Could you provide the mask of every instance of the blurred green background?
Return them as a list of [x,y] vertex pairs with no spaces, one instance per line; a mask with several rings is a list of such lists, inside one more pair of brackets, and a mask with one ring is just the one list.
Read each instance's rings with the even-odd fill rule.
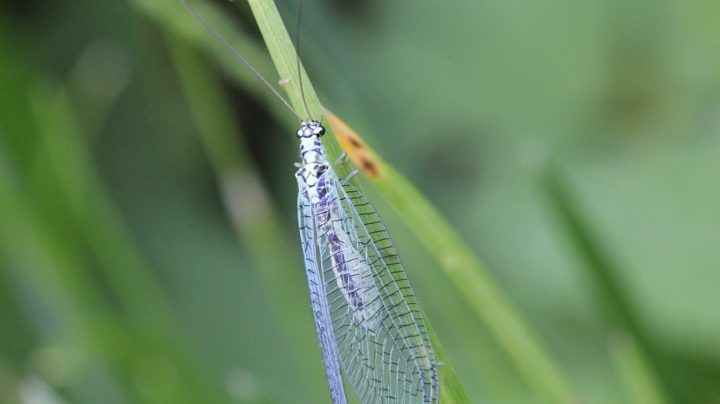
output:
[[[665,402],[720,404],[720,2],[668,0],[515,2],[495,0],[431,1],[307,0],[302,28],[302,58],[323,103],[360,131],[377,151],[423,191],[472,246],[545,343],[584,403],[642,402],[633,389],[643,372],[633,368],[633,346],[643,352]],[[177,0],[5,1],[0,4],[0,403],[226,402],[317,403],[329,401],[309,308],[296,227],[294,161],[298,160],[293,116],[188,15]],[[538,403],[489,332],[388,205],[368,186],[396,241],[419,298],[472,402]],[[277,79],[246,3],[200,2],[196,7],[273,82]],[[294,29],[297,1],[277,1],[290,30]]]

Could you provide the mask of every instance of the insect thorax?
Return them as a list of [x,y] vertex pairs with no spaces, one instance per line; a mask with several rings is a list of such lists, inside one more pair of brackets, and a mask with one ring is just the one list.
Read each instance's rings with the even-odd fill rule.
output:
[[299,180],[303,181],[308,187],[313,188],[317,185],[318,180],[323,173],[327,170],[329,165],[319,138],[325,133],[325,129],[318,121],[312,121],[302,122],[300,129],[297,131],[297,135],[300,140],[300,147],[301,165],[296,174]]

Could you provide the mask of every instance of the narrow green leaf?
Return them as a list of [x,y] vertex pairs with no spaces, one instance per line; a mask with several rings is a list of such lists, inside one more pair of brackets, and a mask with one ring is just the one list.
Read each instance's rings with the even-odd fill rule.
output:
[[573,402],[574,396],[560,371],[520,314],[501,290],[480,260],[461,237],[448,223],[431,203],[405,178],[379,157],[355,131],[331,112],[327,111],[329,121],[339,141],[352,160],[386,199],[426,248],[436,259],[465,300],[493,332],[500,346],[504,349],[528,384],[547,402],[564,403]]
[[660,387],[641,349],[631,335],[624,333],[618,333],[610,338],[608,345],[611,356],[620,380],[625,388],[628,399],[628,402],[638,404],[664,404],[668,403],[664,396]]
[[[297,59],[294,47],[275,5],[272,0],[248,0],[264,39],[281,78],[287,81],[285,87],[288,92],[291,103],[297,111],[304,112],[304,103],[298,78]],[[467,398],[453,369],[441,349],[437,341],[433,338],[436,351],[442,356],[439,369],[440,373],[441,391],[443,402],[452,403],[463,403],[468,402]],[[299,74],[302,78],[305,99],[311,116],[316,119],[320,118],[323,110],[312,85],[301,65]],[[333,160],[341,154],[339,145],[333,136],[324,136],[323,141],[329,159]],[[347,168],[340,166],[339,175],[344,175]],[[427,324],[431,334],[434,334],[431,327]]]
[[[323,109],[321,104],[304,68],[300,62],[300,69],[298,73],[298,61],[294,46],[275,5],[272,0],[248,0],[256,20],[281,80],[285,82],[284,87],[289,96],[289,101],[300,115],[306,115],[320,121],[323,116]],[[323,136],[323,144],[329,160],[332,161],[339,157],[342,151],[339,145],[333,136]],[[342,176],[348,174],[349,170],[340,165],[337,173]],[[300,79],[303,84],[303,91],[300,88]],[[305,103],[308,107],[308,112],[305,111]],[[303,102],[303,92],[305,100]]]
[[[623,379],[635,397],[645,397],[638,402],[657,403],[664,402],[662,384],[658,379],[662,375],[657,371],[658,353],[649,334],[645,329],[632,305],[627,291],[617,275],[621,272],[595,236],[588,225],[579,207],[576,194],[562,175],[559,167],[551,164],[545,173],[542,183],[549,200],[557,212],[558,220],[565,230],[580,256],[584,259],[595,297],[603,311],[606,321],[612,330],[621,330],[625,337],[616,339],[616,343],[611,345],[611,352]],[[637,376],[638,380],[627,379]],[[646,397],[653,397],[652,401]]]
[[[528,384],[534,389],[543,400],[554,403],[570,403],[575,401],[575,397],[564,377],[543,346],[539,339],[532,331],[520,314],[496,283],[483,264],[466,243],[437,210],[414,186],[391,167],[385,164],[385,174],[372,182],[431,254],[435,257],[444,271],[468,304],[493,332],[500,346],[504,349]],[[424,220],[417,220],[420,216]]]
[[[74,281],[64,280],[56,290],[80,311],[87,311],[88,341],[98,344],[102,354],[110,355],[119,339],[140,352],[153,354],[149,359],[140,355],[126,355],[117,366],[133,376],[128,376],[137,394],[151,401],[158,397],[164,397],[174,402],[195,402],[200,398],[227,403],[227,397],[220,383],[211,378],[185,336],[152,271],[99,178],[77,125],[65,87],[54,81],[39,81],[31,92],[30,97],[39,135],[39,151],[37,164],[47,163],[50,169],[43,172],[57,182],[59,192],[55,201],[79,230],[89,251],[78,252],[76,246],[65,245],[66,229],[47,225],[47,239],[36,240],[38,250],[54,247],[45,267],[52,268],[51,261],[61,262],[69,258],[80,260],[80,263],[65,262],[59,272]],[[105,308],[92,279],[80,257],[85,252],[95,259],[121,309],[117,314],[115,310]],[[42,223],[43,215],[27,211],[28,221]],[[100,318],[100,311],[107,319]],[[59,245],[52,245],[51,240]]]
[[[287,365],[302,375],[302,384],[306,385],[315,376],[324,375],[324,369],[318,353],[315,333],[306,290],[297,286],[305,282],[300,267],[300,249],[294,250],[279,222],[276,210],[262,185],[260,177],[253,164],[248,151],[240,140],[243,135],[236,124],[220,82],[213,73],[187,45],[173,38],[168,38],[179,75],[180,82],[186,94],[192,116],[204,148],[214,168],[223,201],[241,246],[263,279],[266,291],[277,312],[288,342],[292,341],[293,355],[286,360]],[[311,401],[297,392],[296,399],[300,401]],[[278,254],[277,251],[297,251],[297,254]]]

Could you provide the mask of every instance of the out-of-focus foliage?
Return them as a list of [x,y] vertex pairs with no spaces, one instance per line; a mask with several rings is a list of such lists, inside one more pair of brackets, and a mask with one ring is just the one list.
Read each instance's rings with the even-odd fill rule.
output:
[[[306,0],[302,32],[302,58],[324,104],[360,130],[375,149],[428,195],[484,261],[544,341],[584,403],[655,401],[654,388],[669,402],[720,402],[720,79],[720,3],[671,0],[556,2]],[[327,402],[327,393],[314,334],[295,228],[294,118],[172,0],[92,1],[67,2],[6,1],[0,5],[0,402]],[[473,402],[538,402],[483,326],[400,219],[367,187],[393,234],[420,301]],[[198,8],[272,80],[277,80],[245,2],[216,2],[198,4]],[[297,2],[278,2],[292,30]]]

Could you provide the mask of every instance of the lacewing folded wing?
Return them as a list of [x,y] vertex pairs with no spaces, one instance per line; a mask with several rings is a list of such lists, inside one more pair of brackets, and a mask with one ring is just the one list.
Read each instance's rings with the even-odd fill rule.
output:
[[[320,338],[331,336],[335,339],[335,347],[329,347],[325,362],[336,355],[347,379],[363,403],[433,403],[438,401],[438,379],[434,356],[423,318],[392,242],[381,220],[364,195],[349,183],[338,180],[331,167],[318,180],[319,199],[314,203],[303,201],[301,228],[306,224],[315,243],[314,250],[303,241],[311,293],[324,293],[317,305],[328,312],[332,331],[324,330]],[[318,276],[322,278],[322,288],[314,285]],[[325,315],[316,316],[316,326],[319,320],[326,321]]]
[[302,181],[298,181],[300,189],[298,197],[298,218],[301,241],[314,320],[326,371],[333,404],[343,404],[347,403],[343,385],[336,340],[330,318],[324,282],[318,266],[319,258],[317,238],[317,228],[312,205],[307,197],[306,186]]

